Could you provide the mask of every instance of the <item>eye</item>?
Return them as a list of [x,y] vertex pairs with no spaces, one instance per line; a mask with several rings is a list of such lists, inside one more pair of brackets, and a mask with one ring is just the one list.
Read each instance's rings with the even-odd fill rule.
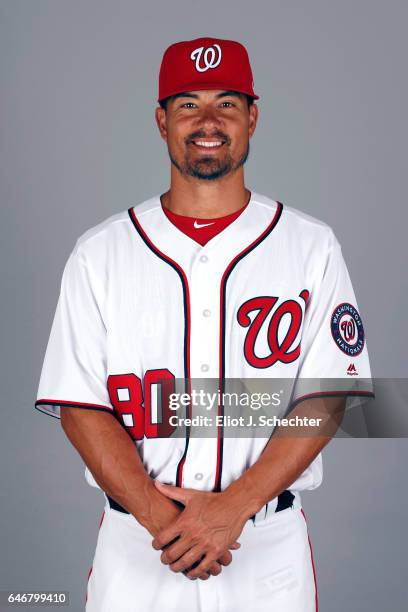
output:
[[181,108],[186,107],[188,105],[194,105],[194,103],[190,102],[186,102],[188,103],[181,104]]
[[233,106],[235,105],[231,102],[229,101],[225,101],[221,104],[230,104],[228,105]]

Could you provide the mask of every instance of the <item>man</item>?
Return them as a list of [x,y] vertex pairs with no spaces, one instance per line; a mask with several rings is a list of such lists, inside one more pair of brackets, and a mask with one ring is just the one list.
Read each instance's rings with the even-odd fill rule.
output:
[[[238,42],[212,38],[202,38],[171,45],[162,56],[156,121],[172,162],[169,191],[113,216],[81,235],[67,262],[62,279],[61,292],[46,353],[36,403],[38,409],[61,418],[63,429],[85,462],[88,482],[103,489],[106,504],[87,590],[87,612],[273,610],[277,612],[308,612],[317,610],[317,595],[312,556],[299,491],[318,487],[322,480],[321,451],[335,432],[351,397],[372,395],[370,384],[355,387],[352,376],[371,378],[363,327],[338,240],[327,224],[244,187],[244,166],[259,114],[247,50]],[[290,381],[290,401],[284,414],[300,418],[325,416],[324,427],[300,429],[302,435],[292,434],[287,421],[262,434],[229,435],[223,421],[217,423],[214,436],[193,428],[192,419],[200,410],[192,403],[196,381],[215,381],[221,394],[236,379],[259,391],[262,381]],[[181,380],[187,399],[181,411],[186,425],[174,428],[170,403]],[[224,397],[218,394],[214,411],[222,419],[229,413]]]

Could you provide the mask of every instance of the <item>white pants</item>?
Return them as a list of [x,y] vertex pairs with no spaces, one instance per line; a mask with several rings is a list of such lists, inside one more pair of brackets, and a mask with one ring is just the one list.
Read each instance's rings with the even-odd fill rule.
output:
[[317,597],[313,562],[305,518],[301,508],[289,508],[273,514],[254,525],[251,519],[246,523],[240,537],[241,549],[232,552],[233,562],[227,567],[223,567],[220,576],[212,576],[206,581],[199,580],[191,581],[182,574],[173,572],[159,560],[161,552],[151,548],[152,537],[132,516],[111,509],[107,504],[100,529],[92,568],[88,583],[86,612],[267,612],[317,612]]

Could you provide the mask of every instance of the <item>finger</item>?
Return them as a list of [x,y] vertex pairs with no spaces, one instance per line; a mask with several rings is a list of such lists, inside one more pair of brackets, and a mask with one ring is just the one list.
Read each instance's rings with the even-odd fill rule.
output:
[[224,566],[228,566],[232,561],[232,555],[229,551],[225,551],[217,560],[220,564]]
[[162,483],[155,479],[154,483],[156,487],[161,493],[170,498],[177,501],[182,502],[185,506],[191,497],[190,489],[184,488]]
[[219,562],[215,561],[209,566],[208,573],[213,576],[217,576],[222,572],[222,568]]
[[230,547],[229,545],[229,549],[232,550],[238,550],[241,546],[242,545],[238,542],[234,542]]
[[[187,578],[192,581],[199,579],[200,580],[208,580],[210,577],[210,572],[205,572],[199,576],[197,577],[199,578]],[[188,577],[187,574],[188,573],[186,569],[183,573],[186,577]]]
[[189,578],[196,578],[198,577],[205,572],[208,572],[209,567],[210,567],[214,560],[214,559],[209,556],[207,553],[196,568],[188,571],[187,576]]
[[[210,578],[210,574],[208,573],[204,573],[199,576],[198,579],[203,580],[207,580]],[[186,570],[181,573],[183,574],[187,577],[187,570]],[[189,580],[193,581],[197,579],[197,578],[188,578]]]
[[152,542],[152,547],[157,550],[159,550],[163,548],[169,544],[174,540],[179,537],[181,532],[181,528],[177,519],[176,521],[158,533]]
[[175,562],[185,554],[191,549],[193,545],[190,541],[185,538],[180,538],[172,544],[165,548],[160,557],[162,564],[169,565]]
[[[208,580],[210,576],[209,573],[202,573],[198,578],[199,579],[204,580]],[[197,578],[188,578],[189,580],[193,581],[197,579]],[[187,577],[187,571],[186,571],[181,572]]]
[[[210,575],[216,576],[220,574],[222,572],[222,568],[219,562],[218,561],[214,561],[209,568],[207,573]],[[186,574],[191,570],[198,566],[198,565],[200,561],[196,561],[188,570],[184,570],[183,573]],[[201,577],[205,574],[202,574],[199,578],[204,579]]]
[[[188,550],[186,553],[169,566],[173,572],[180,572],[184,570],[191,569],[195,570],[191,566],[198,562],[200,563],[203,557],[203,553],[201,545],[196,545]],[[195,574],[195,577],[199,577],[199,576],[207,571],[207,568],[201,568],[201,570]]]

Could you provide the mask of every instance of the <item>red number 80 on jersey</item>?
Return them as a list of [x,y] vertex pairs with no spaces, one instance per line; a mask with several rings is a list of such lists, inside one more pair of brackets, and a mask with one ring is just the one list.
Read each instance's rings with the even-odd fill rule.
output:
[[139,440],[144,438],[167,437],[173,433],[175,427],[170,425],[169,417],[172,413],[169,407],[169,395],[175,391],[175,382],[174,375],[167,369],[147,370],[142,381],[137,375],[131,373],[109,376],[107,383],[110,399],[115,411],[115,415],[119,421],[126,429],[133,439]]

